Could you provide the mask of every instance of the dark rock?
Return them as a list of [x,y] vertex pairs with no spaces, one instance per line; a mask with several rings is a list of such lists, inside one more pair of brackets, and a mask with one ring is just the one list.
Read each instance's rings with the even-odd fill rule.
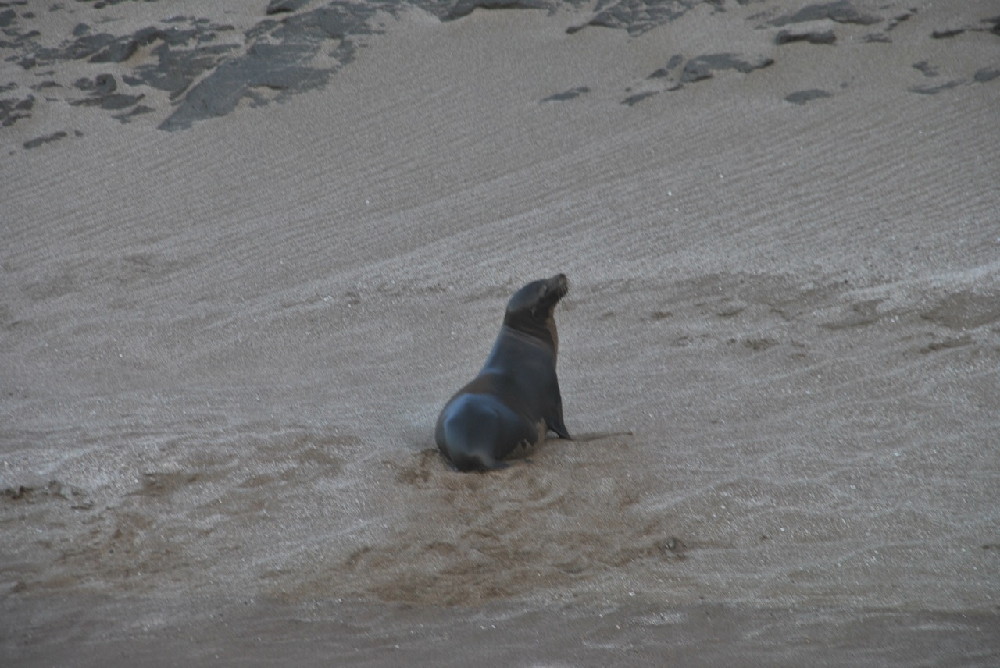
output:
[[[60,61],[88,59],[97,63],[124,63],[117,79],[77,81],[77,88],[86,94],[71,104],[108,109],[123,121],[148,109],[138,104],[144,96],[130,94],[132,86],[148,86],[167,91],[175,108],[160,127],[169,130],[181,129],[198,120],[227,114],[243,101],[256,105],[282,100],[295,93],[324,85],[337,70],[352,61],[364,35],[380,33],[379,16],[384,13],[397,14],[414,5],[444,20],[458,19],[477,9],[540,9],[553,12],[563,5],[555,0],[379,0],[364,4],[349,0],[268,0],[261,20],[244,34],[244,45],[215,41],[221,31],[234,29],[196,16],[176,15],[156,25],[127,34],[110,34],[117,23],[78,23],[56,48],[23,33],[6,36],[17,41],[18,52],[8,60],[27,68],[50,66]],[[589,25],[613,27],[636,35],[673,20],[706,3],[721,12],[727,4],[710,0],[595,0]],[[724,55],[695,58],[687,63],[678,55],[649,78],[670,77],[669,85],[630,96],[627,105],[678,86],[681,78],[688,82],[710,77],[716,69],[736,69],[743,73],[764,65]],[[569,100],[589,91],[584,86],[551,95],[543,101]],[[20,16],[0,1],[0,20],[14,27]],[[136,0],[83,0],[91,10]],[[15,122],[15,101],[7,101],[4,122]],[[330,64],[311,66],[320,50],[324,50]],[[573,6],[584,7],[584,0],[569,0]],[[148,58],[136,59],[136,53],[148,51]]]
[[148,106],[139,104],[135,106],[126,113],[114,115],[112,117],[123,123],[126,123],[132,120],[135,116],[155,111],[153,108]]
[[91,62],[122,62],[128,59],[142,46],[147,46],[158,41],[170,46],[184,46],[195,40],[200,41],[214,38],[214,29],[232,29],[228,26],[213,26],[206,30],[191,29],[186,31],[176,28],[163,29],[152,27],[143,28],[130,36],[121,37],[117,39],[91,58]]
[[801,41],[805,41],[811,44],[833,44],[837,40],[833,30],[819,31],[807,31],[781,30],[777,35],[774,42],[778,45]]
[[150,53],[157,58],[155,64],[141,65],[134,70],[136,77],[123,77],[123,81],[129,85],[144,84],[169,92],[174,99],[189,87],[191,83],[205,72],[215,67],[224,60],[225,55],[229,54],[238,48],[234,45],[216,45],[190,50],[171,49],[168,44],[159,44]]
[[106,95],[112,93],[117,90],[117,83],[113,75],[107,73],[96,75],[94,82],[94,94],[101,95]]
[[292,13],[308,4],[308,0],[271,0],[265,10],[265,15],[269,16],[281,13]]
[[753,62],[741,60],[733,54],[724,53],[722,54],[711,54],[699,56],[689,60],[684,66],[681,76],[681,83],[690,83],[710,78],[713,71],[732,69],[745,74],[772,65],[774,61],[770,58],[759,58]]
[[650,97],[654,96],[658,93],[654,91],[646,91],[648,92],[637,93],[625,98],[621,103],[628,106],[632,106]]
[[585,27],[603,27],[626,30],[630,35],[637,35],[680,18],[698,5],[703,4],[703,0],[674,0],[670,1],[656,0],[599,0],[596,5],[596,13],[592,19],[582,26],[568,28],[566,32],[571,35]]
[[69,102],[73,106],[96,106],[108,110],[120,110],[134,105],[145,97],[145,94],[130,95],[119,93],[112,93],[114,94],[93,97],[76,100]]
[[104,97],[101,103],[101,108],[109,110],[117,110],[126,108],[136,104],[146,96],[144,94],[130,95],[118,93]]
[[91,62],[113,62],[117,63],[125,61],[133,55],[138,49],[140,45],[138,41],[134,39],[128,39],[124,40],[117,40],[98,53],[89,58]]
[[541,102],[563,101],[573,99],[585,93],[590,92],[590,88],[585,86],[578,87],[559,93],[554,94],[541,100]]
[[921,72],[924,76],[929,77],[934,77],[938,76],[938,71],[925,60],[913,64],[913,68]]
[[33,107],[35,99],[33,95],[28,95],[28,97],[22,100],[11,99],[5,100],[0,100],[0,126],[5,127],[9,127],[21,119],[30,118],[31,114],[29,113]]
[[[63,131],[59,131],[50,135],[40,137],[24,142],[23,147],[29,150],[48,143],[67,137],[67,133]],[[19,498],[18,496],[14,496],[11,498]],[[23,490],[26,488],[20,488]]]
[[298,65],[315,51],[306,45],[283,45],[257,44],[242,58],[228,61],[221,64],[208,76],[188,91],[178,109],[160,125],[160,129],[172,131],[189,127],[195,121],[224,115],[235,109],[241,99],[248,97],[255,102],[261,102],[252,92],[255,86],[285,92],[311,89],[326,83],[330,72]]
[[131,95],[115,92],[119,86],[114,76],[107,73],[96,75],[93,81],[86,78],[79,79],[73,84],[76,88],[90,93],[89,97],[69,102],[73,106],[79,106],[98,107],[109,110],[118,110],[132,106],[145,97],[145,94]]
[[827,19],[840,23],[848,23],[864,25],[870,25],[882,21],[880,17],[864,14],[855,9],[848,0],[838,0],[834,2],[806,6],[794,14],[781,16],[771,21],[771,25],[778,27],[790,24]]
[[790,94],[783,99],[788,102],[799,105],[803,105],[810,101],[817,99],[832,97],[832,94],[826,91],[818,89],[809,89],[807,90],[797,91]]
[[908,90],[913,93],[933,95],[949,89],[954,88],[964,83],[962,80],[955,80],[936,86],[918,86],[910,87]]
[[681,83],[691,83],[707,79],[712,77],[712,69],[708,64],[696,59],[687,62],[683,69],[680,79]]
[[[195,121],[223,115],[232,111],[242,99],[248,98],[253,105],[266,103],[273,98],[280,100],[291,94],[323,86],[336,69],[312,67],[305,65],[320,48],[331,40],[337,40],[337,45],[329,55],[342,66],[353,60],[358,36],[378,33],[372,23],[378,7],[342,2],[335,2],[322,8],[290,16],[280,22],[269,20],[262,22],[248,33],[248,39],[265,36],[270,42],[257,41],[243,55],[217,63],[187,63],[212,71],[192,88],[186,89],[194,77],[185,76],[174,82],[180,89],[171,96],[181,98],[178,108],[158,127],[170,131],[187,128]],[[160,66],[144,72],[148,76],[161,76],[170,69]],[[277,91],[277,95],[260,95],[260,89]],[[194,53],[204,54],[205,48]]]
[[84,91],[90,91],[94,95],[106,95],[114,92],[117,88],[117,83],[113,75],[105,73],[96,76],[93,80],[86,78],[81,78],[74,82],[74,86],[78,89]]
[[62,50],[50,50],[44,49],[39,51],[38,58],[49,62],[64,58],[73,59],[79,59],[88,58],[94,55],[116,40],[116,36],[106,33],[83,35]]
[[357,5],[345,2],[336,2],[324,7],[291,17],[282,22],[272,35],[284,42],[301,42],[329,39],[342,39],[349,36],[377,33],[369,24],[377,11],[376,7],[364,5]]
[[442,17],[442,21],[450,21],[468,16],[476,9],[492,10],[505,9],[549,9],[549,4],[543,0],[459,0]]
[[947,29],[943,30],[934,30],[931,34],[932,38],[937,39],[941,39],[953,37],[964,33],[966,31],[963,29]]
[[683,55],[678,54],[673,55],[665,66],[665,67],[657,69],[646,78],[650,79],[663,78],[669,76],[671,72],[683,63]]
[[973,81],[977,83],[986,83],[1000,77],[1000,69],[981,68],[974,73],[973,77]]
[[889,32],[893,30],[900,24],[908,20],[917,13],[915,9],[911,9],[901,14],[890,19],[886,27],[886,32]]

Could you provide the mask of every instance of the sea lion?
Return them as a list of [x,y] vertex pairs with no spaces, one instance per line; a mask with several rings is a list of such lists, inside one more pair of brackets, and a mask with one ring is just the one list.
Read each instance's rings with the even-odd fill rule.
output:
[[455,394],[444,406],[436,422],[435,439],[442,454],[460,471],[485,471],[508,467],[502,460],[525,455],[541,442],[550,430],[563,439],[571,438],[564,424],[562,403],[556,372],[558,338],[554,316],[554,308],[569,289],[565,275],[559,274],[550,278],[532,282],[519,289],[508,301],[502,326],[490,354],[478,375]]

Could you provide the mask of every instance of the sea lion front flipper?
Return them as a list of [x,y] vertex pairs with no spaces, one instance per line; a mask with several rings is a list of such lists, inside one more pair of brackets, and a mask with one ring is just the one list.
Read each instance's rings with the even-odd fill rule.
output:
[[548,429],[556,434],[560,439],[573,440],[564,424],[560,409],[558,414],[552,419],[546,418],[546,424]]
[[561,396],[558,386],[558,381],[556,381],[554,393],[555,397],[554,405],[545,417],[545,421],[547,429],[557,434],[561,439],[572,440],[572,439],[564,423]]

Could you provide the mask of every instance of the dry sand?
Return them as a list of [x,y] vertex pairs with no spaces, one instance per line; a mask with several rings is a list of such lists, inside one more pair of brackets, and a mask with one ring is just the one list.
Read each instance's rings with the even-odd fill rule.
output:
[[[0,661],[5,665],[351,664],[506,665],[997,665],[1000,650],[1000,2],[721,0],[716,2],[506,3],[520,8],[472,10],[473,3],[113,2],[0,3],[0,150],[2,299],[0,309]],[[571,277],[571,292],[557,311],[566,426],[591,440],[550,442],[528,461],[489,475],[453,473],[433,449],[432,426],[440,406],[484,361],[510,292],[525,282],[560,271]]]

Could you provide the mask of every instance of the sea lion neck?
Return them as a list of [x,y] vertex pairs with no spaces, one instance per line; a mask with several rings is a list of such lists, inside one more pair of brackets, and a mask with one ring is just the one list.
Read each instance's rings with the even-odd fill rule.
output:
[[529,316],[519,313],[509,313],[505,315],[502,329],[519,338],[523,337],[526,342],[537,343],[539,340],[551,347],[554,352],[557,348],[558,342],[554,317],[550,314],[545,320],[541,320],[537,317]]

